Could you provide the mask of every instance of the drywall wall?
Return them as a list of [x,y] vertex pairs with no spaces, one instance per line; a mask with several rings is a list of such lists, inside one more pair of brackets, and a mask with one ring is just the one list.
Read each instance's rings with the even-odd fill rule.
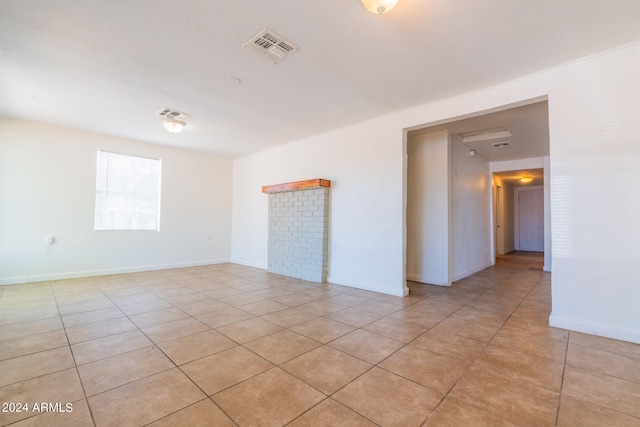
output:
[[[15,283],[206,264],[228,261],[230,244],[232,161],[205,154],[152,145],[65,128],[0,117],[0,284]],[[96,160],[97,149],[162,159],[162,188],[160,232],[136,231],[93,231],[95,198]],[[48,246],[45,241],[47,236],[54,236],[54,243]]]
[[267,268],[268,196],[261,193],[261,186],[317,178],[331,180],[328,282],[335,283],[397,295],[405,294],[403,269],[398,267],[404,264],[401,242],[403,237],[403,194],[401,190],[403,181],[403,151],[389,141],[403,139],[402,126],[385,124],[379,127],[380,120],[364,122],[297,142],[281,146],[235,160],[234,169],[232,262],[263,268]]
[[640,227],[636,217],[640,206],[640,144],[636,141],[640,131],[640,81],[636,77],[640,71],[640,44],[633,43],[488,88],[365,121],[236,160],[234,164],[234,203],[232,259],[237,262],[266,266],[267,207],[260,193],[260,185],[318,177],[334,180],[329,281],[399,295],[405,292],[405,199],[407,187],[406,167],[406,131],[545,99],[549,100],[550,156],[540,167],[545,166],[545,181],[549,182],[550,226],[551,239],[553,268],[553,313],[550,319],[554,325],[640,342],[640,293],[635,283],[636,267],[640,261]]
[[629,340],[640,343],[640,290],[637,279],[640,257],[640,223],[637,216],[640,211],[640,95],[640,46],[629,47],[572,63],[557,70],[550,88],[550,122],[551,218],[553,237],[553,300],[552,325]]
[[455,281],[488,267],[492,265],[491,252],[492,233],[491,208],[491,181],[488,161],[479,155],[470,156],[468,147],[463,144],[457,137],[451,135],[451,172],[450,176],[451,202],[451,280]]
[[409,135],[407,142],[408,163],[407,174],[407,205],[406,218],[407,228],[406,279],[425,283],[448,286],[454,281],[491,266],[491,231],[490,182],[489,162],[481,156],[469,156],[469,148],[445,130],[426,134]]
[[447,130],[413,136],[408,136],[407,145],[408,158],[407,177],[407,203],[406,220],[407,228],[406,275],[408,280],[447,287],[451,284],[449,264],[449,171],[449,140]]
[[[515,185],[505,181],[503,189],[503,196],[504,208],[503,212],[504,218],[504,227],[505,229],[503,234],[504,238],[504,247],[505,254],[515,250],[515,191],[514,193]],[[549,240],[548,247],[550,251],[551,246],[551,242]],[[549,211],[548,207],[545,211]]]

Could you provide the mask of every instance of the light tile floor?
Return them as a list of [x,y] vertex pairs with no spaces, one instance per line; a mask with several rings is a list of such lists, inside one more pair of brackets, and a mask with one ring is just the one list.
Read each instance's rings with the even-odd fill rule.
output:
[[[410,296],[401,298],[335,285],[321,285],[270,274],[260,270],[231,264],[0,287],[0,425],[31,426],[187,426],[191,425],[392,426],[640,426],[640,345],[622,342],[549,327],[550,275],[539,271],[539,258],[523,256],[503,258],[494,266],[445,288],[412,283]],[[43,401],[55,412],[43,412]]]

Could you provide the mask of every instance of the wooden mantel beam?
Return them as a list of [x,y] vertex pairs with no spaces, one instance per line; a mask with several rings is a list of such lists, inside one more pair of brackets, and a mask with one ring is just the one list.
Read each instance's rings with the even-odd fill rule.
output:
[[318,179],[313,179],[301,181],[286,183],[272,185],[262,186],[262,193],[273,193],[300,190],[318,188],[322,187],[331,188],[331,181],[329,180],[317,178]]

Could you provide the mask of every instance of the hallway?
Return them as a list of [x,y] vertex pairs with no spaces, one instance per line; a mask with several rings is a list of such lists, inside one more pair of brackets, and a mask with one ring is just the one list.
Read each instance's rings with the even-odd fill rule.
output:
[[537,270],[543,271],[544,261],[544,252],[539,252],[516,251],[503,255],[497,256],[496,263],[499,268],[505,267],[506,268],[519,268]]

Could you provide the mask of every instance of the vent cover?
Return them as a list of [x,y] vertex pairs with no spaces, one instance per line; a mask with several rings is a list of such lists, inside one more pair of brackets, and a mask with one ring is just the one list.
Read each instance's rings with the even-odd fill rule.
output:
[[492,146],[497,149],[507,148],[511,146],[511,143],[508,141],[504,141],[506,142],[500,142],[492,143]]
[[243,46],[261,54],[275,63],[290,55],[298,50],[298,47],[272,31],[268,29],[264,29],[251,39],[244,44]]
[[179,120],[183,120],[187,119],[190,115],[190,114],[171,109],[165,107],[163,108],[157,112],[157,115],[161,116],[161,117],[170,119]]

